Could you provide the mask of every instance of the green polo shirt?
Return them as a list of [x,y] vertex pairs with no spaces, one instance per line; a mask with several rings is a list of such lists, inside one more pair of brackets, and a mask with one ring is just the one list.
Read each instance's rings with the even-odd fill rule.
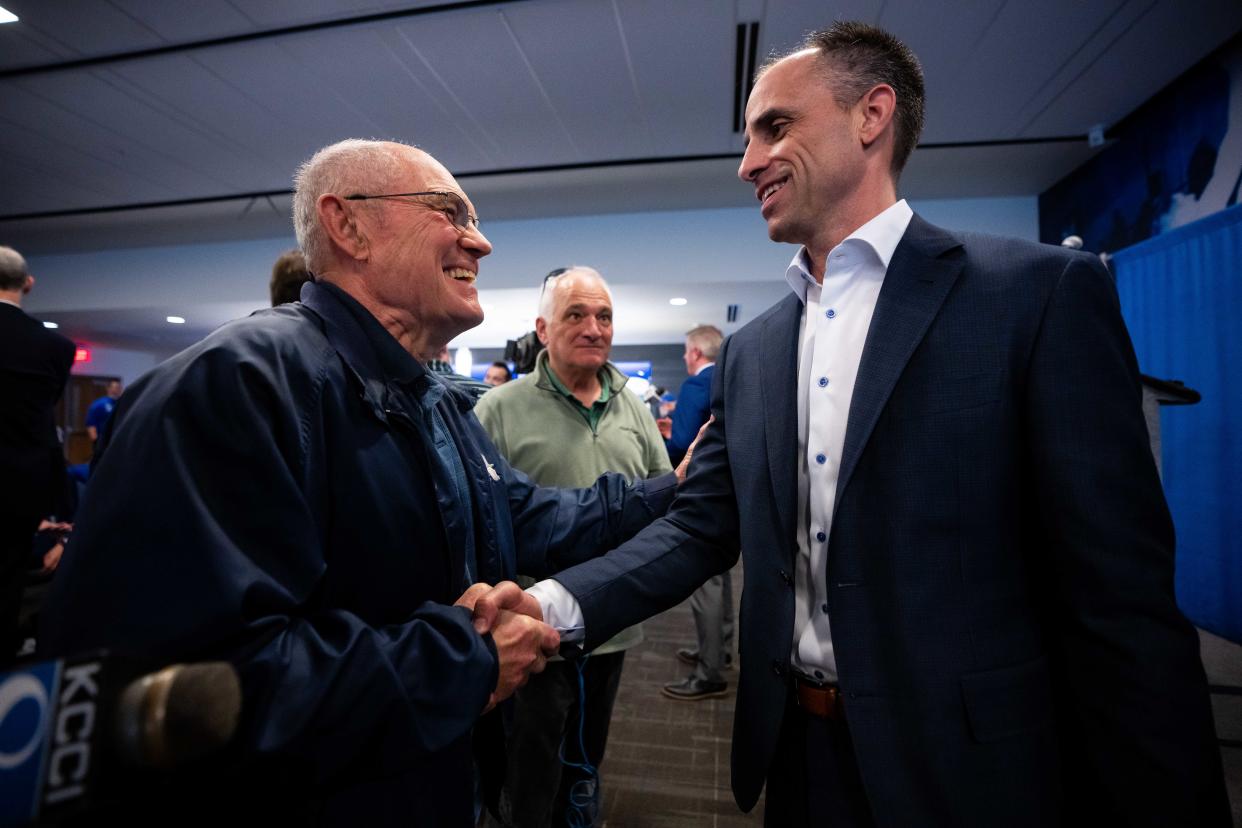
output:
[[611,392],[608,374],[602,369],[597,375],[601,388],[600,395],[591,407],[584,406],[580,401],[562,382],[552,368],[549,361],[544,367],[548,378],[553,387],[569,401],[579,415],[583,417],[593,432],[597,432],[599,422],[603,415],[612,392]]

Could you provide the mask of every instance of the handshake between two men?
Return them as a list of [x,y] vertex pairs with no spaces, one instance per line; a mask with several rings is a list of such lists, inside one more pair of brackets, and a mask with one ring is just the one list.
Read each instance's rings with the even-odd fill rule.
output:
[[[496,649],[499,666],[497,683],[484,712],[490,711],[496,704],[508,698],[528,681],[530,674],[543,672],[549,657],[557,654],[560,646],[560,636],[556,629],[545,623],[539,601],[513,581],[503,581],[493,586],[486,583],[477,583],[468,588],[454,604],[472,610],[473,626],[480,635],[491,633]],[[685,480],[693,454],[708,427],[716,419],[712,416],[702,424],[690,446],[674,471],[679,486]]]

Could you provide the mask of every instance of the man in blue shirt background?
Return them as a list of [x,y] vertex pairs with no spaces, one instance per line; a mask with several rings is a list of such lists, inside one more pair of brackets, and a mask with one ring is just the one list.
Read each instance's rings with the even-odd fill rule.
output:
[[[721,670],[731,667],[734,626],[731,573],[727,571],[709,578],[690,598],[695,623],[697,644],[692,648],[680,648],[677,653],[679,660],[693,668],[686,680],[664,684],[662,694],[678,700],[698,700],[723,696],[728,689]],[[683,358],[689,378],[682,385],[670,420],[660,422],[671,462],[678,464],[710,415],[710,394],[715,362],[723,340],[723,333],[713,325],[700,325],[687,332]]]
[[123,392],[123,387],[120,379],[113,379],[108,381],[106,388],[106,395],[94,401],[89,408],[86,417],[86,424],[87,430],[93,444],[98,441],[110,419],[117,400]]

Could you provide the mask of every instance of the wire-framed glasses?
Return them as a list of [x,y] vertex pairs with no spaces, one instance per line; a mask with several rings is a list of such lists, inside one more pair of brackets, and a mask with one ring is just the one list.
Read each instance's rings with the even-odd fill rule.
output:
[[479,217],[470,214],[463,198],[453,191],[426,191],[422,192],[371,195],[357,194],[346,196],[346,200],[360,201],[381,199],[388,200],[410,200],[441,212],[460,230],[465,231],[471,228],[479,229]]

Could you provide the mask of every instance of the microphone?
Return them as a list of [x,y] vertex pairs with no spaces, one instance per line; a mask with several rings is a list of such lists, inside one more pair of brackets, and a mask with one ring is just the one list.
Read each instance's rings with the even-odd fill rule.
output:
[[241,686],[235,669],[225,661],[174,665],[143,675],[129,661],[98,652],[69,658],[27,664],[0,675],[0,826],[15,826],[38,822],[53,822],[78,815],[144,777],[179,768],[225,748],[236,732],[241,712]]

